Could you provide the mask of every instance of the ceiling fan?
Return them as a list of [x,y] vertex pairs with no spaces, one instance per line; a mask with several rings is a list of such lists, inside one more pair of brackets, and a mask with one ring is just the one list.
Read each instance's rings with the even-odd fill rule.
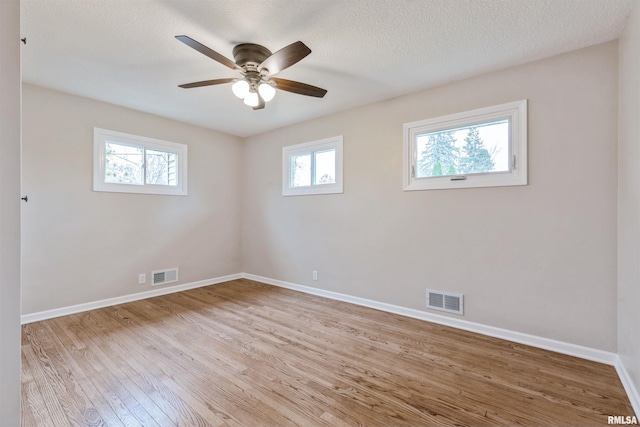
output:
[[274,53],[260,45],[249,43],[239,44],[233,48],[233,55],[235,62],[231,60],[189,37],[184,35],[178,35],[176,39],[225,66],[242,74],[242,78],[226,78],[196,82],[178,85],[182,88],[190,88],[222,84],[234,82],[232,92],[255,110],[264,108],[266,102],[270,101],[275,95],[275,88],[293,93],[321,98],[328,92],[324,89],[300,82],[273,77],[276,74],[305,58],[311,51],[303,42],[298,41],[287,46]]

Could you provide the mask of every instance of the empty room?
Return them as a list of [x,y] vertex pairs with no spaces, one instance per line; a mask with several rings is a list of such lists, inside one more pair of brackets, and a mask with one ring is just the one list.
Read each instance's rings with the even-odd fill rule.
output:
[[0,336],[0,426],[582,426],[637,425],[640,414],[640,1],[632,0],[0,0]]

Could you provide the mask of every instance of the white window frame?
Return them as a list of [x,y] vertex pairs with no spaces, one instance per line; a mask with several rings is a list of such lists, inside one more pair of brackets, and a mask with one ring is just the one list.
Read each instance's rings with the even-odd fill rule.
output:
[[[188,145],[141,136],[98,128],[94,128],[93,191],[104,192],[114,192],[169,195],[188,195],[188,173],[187,169],[188,161]],[[170,185],[115,183],[105,182],[105,149],[107,141],[124,145],[140,146],[146,149],[177,153],[177,186]],[[146,176],[145,171],[142,176]]]
[[[528,185],[527,170],[527,99],[498,105],[403,124],[403,185],[405,191],[462,188],[467,188]],[[506,118],[509,122],[509,150],[510,170],[505,172],[492,172],[477,174],[440,176],[436,177],[414,177],[418,159],[416,144],[417,136],[428,133],[460,128],[501,120]]]
[[[283,147],[282,152],[282,195],[287,196],[343,193],[343,137],[340,135],[324,139]],[[291,157],[298,154],[311,153],[330,149],[335,149],[335,183],[331,184],[315,184],[312,182],[310,186],[290,187],[291,167]]]

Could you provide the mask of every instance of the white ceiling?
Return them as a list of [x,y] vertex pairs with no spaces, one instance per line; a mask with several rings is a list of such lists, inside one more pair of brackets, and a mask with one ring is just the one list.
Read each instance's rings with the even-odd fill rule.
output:
[[[21,0],[21,32],[28,42],[23,48],[23,81],[163,116],[244,137],[316,117],[580,48],[618,38],[636,0]],[[231,59],[233,45],[243,42],[259,43],[274,52],[299,39],[313,50],[310,55],[277,76],[325,88],[329,93],[321,99],[279,91],[265,109],[254,111],[232,95],[230,84],[182,90],[177,85],[196,81],[237,76],[234,72],[176,40],[174,35],[189,36]]]

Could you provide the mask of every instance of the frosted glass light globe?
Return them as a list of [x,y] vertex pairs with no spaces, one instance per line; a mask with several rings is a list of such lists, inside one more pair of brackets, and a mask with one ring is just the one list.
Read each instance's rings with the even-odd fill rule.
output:
[[249,106],[253,107],[258,106],[259,102],[258,95],[256,92],[248,92],[244,99],[244,103]]
[[275,90],[270,84],[266,83],[261,83],[259,86],[258,90],[261,97],[263,98],[265,102],[270,102],[268,101],[272,100],[275,95],[276,91]]
[[241,99],[245,98],[249,92],[250,87],[249,83],[245,80],[239,80],[232,85],[232,90],[235,96],[236,96]]

